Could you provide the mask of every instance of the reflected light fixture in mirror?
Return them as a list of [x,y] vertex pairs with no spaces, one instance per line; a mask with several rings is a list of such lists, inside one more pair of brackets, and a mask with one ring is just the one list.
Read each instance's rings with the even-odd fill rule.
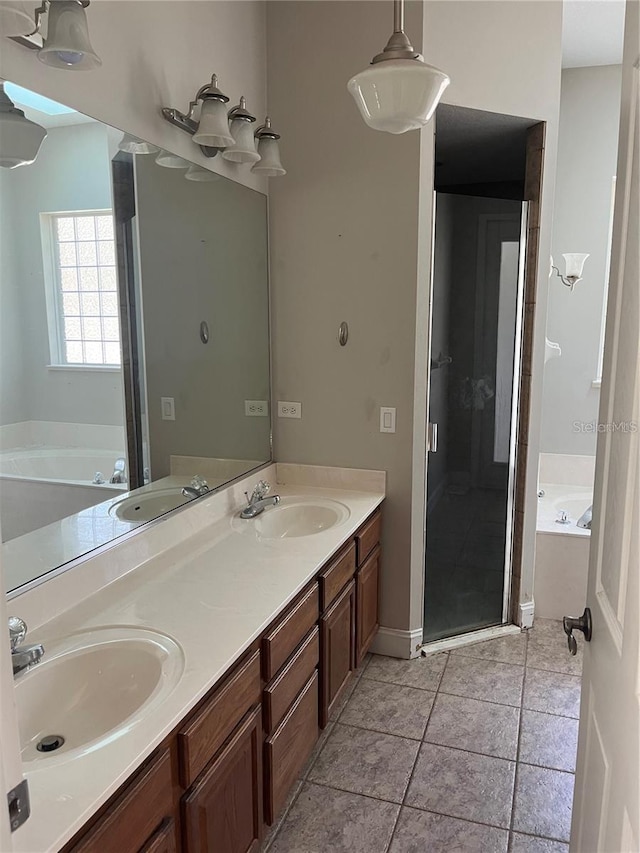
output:
[[187,180],[199,182],[210,182],[219,180],[220,176],[216,173],[194,164],[190,165],[185,174]]
[[286,171],[282,165],[280,158],[279,146],[278,141],[281,136],[272,130],[270,117],[266,116],[265,124],[258,128],[255,133],[258,144],[257,148],[260,159],[252,167],[252,172],[268,177],[275,177],[285,175]]
[[569,287],[573,291],[576,283],[581,281],[585,263],[589,256],[589,253],[564,253],[563,256],[565,263],[565,275],[561,273],[558,267],[553,264],[553,258],[551,258],[551,270],[555,272],[565,286]]
[[17,108],[5,92],[4,83],[0,83],[0,167],[11,169],[34,163],[47,132],[45,128],[26,118],[23,111]]
[[29,10],[29,4],[22,2],[4,0],[0,0],[0,34],[7,37],[18,36],[23,36],[33,31],[35,26],[35,17]]
[[254,163],[261,159],[256,147],[256,141],[252,125],[256,118],[246,110],[246,99],[242,95],[239,105],[230,110],[228,115],[230,131],[235,142],[221,153],[223,158],[231,162],[246,163]]
[[[102,65],[102,61],[91,45],[89,36],[87,18],[85,9],[89,4],[89,0],[45,0],[34,12],[35,23],[32,30],[8,37],[22,46],[37,51],[38,59],[48,66],[68,70],[92,70]],[[42,17],[47,14],[47,33],[46,38],[42,36]]]
[[165,150],[161,149],[156,158],[155,161],[158,165],[166,168],[181,169],[188,169],[191,165],[188,161],[181,157]]
[[421,128],[430,120],[450,80],[444,72],[426,63],[421,55],[415,51],[404,31],[404,0],[394,0],[394,30],[384,50],[373,58],[369,67],[349,80],[347,87],[355,101],[366,124],[373,129],[398,134]]
[[128,133],[125,133],[118,144],[118,150],[126,153],[137,154],[154,154],[159,152],[158,147],[150,143],[137,138]]

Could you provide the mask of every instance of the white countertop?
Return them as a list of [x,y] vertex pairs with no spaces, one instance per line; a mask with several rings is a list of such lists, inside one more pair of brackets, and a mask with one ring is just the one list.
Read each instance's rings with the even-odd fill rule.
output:
[[[101,748],[64,763],[47,764],[44,758],[39,769],[27,773],[33,815],[13,837],[16,853],[43,853],[58,850],[69,840],[218,681],[230,667],[384,499],[384,473],[364,483],[370,491],[291,484],[302,479],[303,466],[281,466],[289,470],[288,485],[277,484],[280,496],[315,496],[338,500],[348,507],[351,515],[344,523],[314,535],[297,538],[260,541],[251,530],[251,520],[241,533],[231,523],[240,506],[237,488],[227,498],[226,513],[203,527],[29,634],[29,641],[45,643],[75,632],[106,626],[130,626],[150,628],[168,635],[180,645],[186,664],[178,685],[160,707],[154,708],[133,728]],[[198,502],[201,513],[226,497],[221,493]],[[333,469],[315,469],[321,475],[314,482],[331,482],[323,473]],[[354,478],[342,476],[342,483],[356,482]],[[180,513],[185,520],[195,509]]]

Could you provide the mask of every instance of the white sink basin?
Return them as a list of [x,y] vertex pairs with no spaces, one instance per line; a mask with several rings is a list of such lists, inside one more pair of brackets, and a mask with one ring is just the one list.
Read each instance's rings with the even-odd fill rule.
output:
[[245,531],[254,531],[259,538],[274,539],[297,538],[317,534],[342,524],[350,517],[350,509],[341,502],[330,499],[293,497],[282,499],[281,503],[275,507],[267,509],[253,520],[234,519],[234,528]]
[[[58,643],[45,644],[45,656],[40,663],[16,679],[16,696],[23,763],[58,763],[99,748],[129,730],[147,713],[162,702],[176,686],[184,670],[184,658],[181,648],[169,637],[150,630],[130,628],[101,628],[68,637]],[[43,739],[50,736],[64,737],[64,743],[53,751],[41,752],[36,747]]]
[[128,497],[114,503],[109,509],[110,515],[114,515],[122,521],[133,522],[144,522],[152,520],[169,511],[189,502],[191,498],[184,496],[180,488],[162,489],[153,490]]

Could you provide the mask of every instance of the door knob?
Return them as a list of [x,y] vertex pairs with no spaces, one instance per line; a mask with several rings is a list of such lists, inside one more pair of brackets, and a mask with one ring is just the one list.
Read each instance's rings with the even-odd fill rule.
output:
[[567,638],[569,651],[572,655],[576,655],[577,651],[577,641],[573,634],[573,630],[579,630],[583,632],[586,641],[589,642],[592,637],[592,620],[590,608],[586,607],[581,617],[563,617],[563,628]]

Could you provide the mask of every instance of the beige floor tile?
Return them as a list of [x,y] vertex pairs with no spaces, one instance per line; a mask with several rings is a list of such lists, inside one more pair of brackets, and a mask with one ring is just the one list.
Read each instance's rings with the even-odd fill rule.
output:
[[522,685],[525,667],[493,661],[482,660],[452,655],[447,664],[440,686],[440,692],[509,705],[519,706],[521,701]]
[[404,686],[379,682],[363,678],[358,682],[357,686],[339,718],[341,723],[352,725],[409,738],[422,739],[435,696],[432,692]]
[[373,656],[364,674],[365,678],[428,690],[434,691],[438,688],[448,655],[444,652],[432,655],[424,656],[411,660],[404,660],[376,655]]
[[524,708],[570,717],[578,719],[580,710],[581,677],[535,669],[527,667],[525,674],[525,679],[523,703]]
[[518,833],[513,833],[511,839],[511,845],[509,849],[509,853],[569,853],[569,845],[559,842],[532,836],[523,835]]
[[574,779],[573,774],[519,763],[517,778],[514,811],[513,830],[568,842],[570,833]]
[[514,707],[484,702],[479,700],[444,694],[437,696],[424,739],[429,742],[440,744],[496,757],[515,760],[517,751],[520,709]]
[[472,644],[452,650],[451,654],[460,656],[471,657],[515,664],[524,664],[527,637],[525,632]]
[[578,732],[578,720],[528,710],[524,710],[522,714],[519,758],[522,762],[575,773]]
[[398,822],[388,853],[454,853],[507,853],[508,831],[411,808],[403,807]]

